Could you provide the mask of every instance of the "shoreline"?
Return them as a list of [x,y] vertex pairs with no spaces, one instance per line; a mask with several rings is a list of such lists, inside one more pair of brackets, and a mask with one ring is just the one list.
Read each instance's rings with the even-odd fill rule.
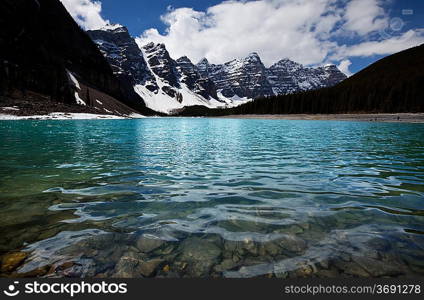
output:
[[[247,115],[210,116],[206,118],[231,119],[246,119],[269,120],[298,120],[321,121],[334,121],[367,122],[390,123],[407,123],[424,124],[424,113],[394,113],[392,114],[386,113],[380,114],[300,114],[278,115],[256,115],[258,114]],[[149,118],[140,114],[120,115],[101,114],[85,113],[53,112],[53,113],[41,115],[18,115],[3,113],[0,112],[0,121],[21,120],[113,120],[132,119]],[[169,117],[179,117],[177,116],[166,116]]]
[[130,119],[134,119],[145,118],[144,116],[137,114],[131,114],[127,116],[113,115],[96,114],[88,113],[73,113],[55,112],[45,115],[34,115],[24,116],[9,114],[0,113],[0,121],[21,120],[115,120]]
[[351,121],[372,122],[395,123],[424,123],[424,113],[383,113],[379,114],[374,114],[301,114],[279,115],[239,115],[219,116],[215,118],[234,119],[248,119],[271,120],[303,120],[326,121]]

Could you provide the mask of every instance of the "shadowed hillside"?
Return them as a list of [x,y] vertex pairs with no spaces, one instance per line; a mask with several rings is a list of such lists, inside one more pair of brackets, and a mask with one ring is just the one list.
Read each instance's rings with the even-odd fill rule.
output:
[[[110,96],[106,101],[111,100],[116,107],[124,107],[117,102],[121,102],[130,107],[118,113],[127,113],[134,110],[146,114],[154,114],[151,110],[146,107],[142,99],[124,82],[119,81],[113,74],[109,65],[95,45],[84,31],[73,20],[59,0],[1,0],[0,8],[0,101],[5,103],[25,101],[30,104],[34,101],[42,102],[47,97],[51,101],[75,106],[76,102],[75,97],[76,88],[70,79],[68,71],[72,73],[79,83],[83,84],[90,92],[80,92],[79,97],[87,103],[87,107],[76,109],[91,111],[93,99],[89,99],[89,93],[106,94]],[[29,92],[32,96],[28,97]]]
[[290,95],[259,99],[232,109],[206,109],[202,107],[190,107],[180,112],[180,115],[193,116],[214,116],[238,114],[322,114],[345,113],[388,113],[411,112],[424,112],[424,44],[387,57],[375,63],[334,87]]

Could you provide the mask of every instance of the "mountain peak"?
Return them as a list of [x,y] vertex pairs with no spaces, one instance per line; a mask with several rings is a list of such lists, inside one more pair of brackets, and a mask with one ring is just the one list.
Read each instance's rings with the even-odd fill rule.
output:
[[176,61],[180,63],[188,63],[192,64],[192,62],[187,56],[183,56],[179,58],[176,60]]
[[323,68],[328,69],[338,69],[336,65],[332,64],[327,64],[323,66],[325,67]]
[[246,57],[249,58],[260,58],[258,53],[257,52],[253,52],[251,53]]
[[157,43],[151,42],[142,47],[143,48],[149,51],[156,51],[163,50],[167,51],[166,48],[165,44],[161,43]]
[[123,32],[128,32],[128,30],[125,26],[118,24],[108,24],[99,29],[99,30],[106,31]]
[[209,65],[209,62],[207,58],[204,58],[200,60],[197,64],[198,65]]
[[288,58],[284,58],[282,59],[277,63],[284,63],[282,62],[287,63],[294,62],[294,61]]
[[299,70],[303,68],[303,65],[293,61],[288,58],[284,58],[271,66],[270,68],[273,69],[284,69],[288,71],[294,71]]
[[258,53],[257,52],[253,52],[248,55],[248,56],[243,59],[244,62],[257,63],[262,63],[261,59]]

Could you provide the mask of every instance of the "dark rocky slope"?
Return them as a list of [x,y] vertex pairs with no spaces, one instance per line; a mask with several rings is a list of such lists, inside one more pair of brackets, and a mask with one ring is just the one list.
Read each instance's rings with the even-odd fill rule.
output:
[[333,87],[289,95],[258,99],[235,108],[209,110],[199,106],[187,108],[180,115],[199,116],[213,116],[239,114],[322,114],[345,113],[389,113],[412,112],[424,112],[424,44],[387,57],[375,63],[346,80]]
[[159,89],[158,88],[153,75],[149,69],[141,51],[135,41],[130,35],[127,28],[122,26],[109,26],[100,30],[90,30],[86,32],[96,44],[111,66],[115,75],[116,76],[124,81],[129,81],[131,86],[139,84],[147,85],[151,91]]
[[[100,97],[103,93],[109,97],[104,102],[114,102],[114,107],[118,110],[123,107],[122,114],[137,111],[144,114],[153,114],[144,104],[141,98],[133,91],[132,87],[114,76],[110,66],[98,49],[88,36],[74,21],[59,0],[1,0],[0,6],[0,102],[42,101],[46,97],[51,101],[74,107],[77,111],[84,110],[88,112],[94,112],[90,104],[96,99],[89,99],[90,92]],[[79,93],[78,97],[87,104],[86,109],[76,108],[77,99],[75,93]],[[70,80],[69,71],[84,88],[77,89],[75,84]],[[42,95],[34,98],[33,95]],[[35,110],[38,105],[33,105]]]

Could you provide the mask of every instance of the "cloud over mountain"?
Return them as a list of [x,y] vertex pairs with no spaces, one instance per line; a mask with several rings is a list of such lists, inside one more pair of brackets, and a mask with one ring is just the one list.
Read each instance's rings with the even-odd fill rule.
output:
[[258,52],[267,66],[273,63],[279,58],[286,57],[305,64],[320,64],[328,62],[345,62],[343,66],[347,66],[346,59],[351,56],[368,56],[376,54],[390,54],[424,42],[424,34],[419,29],[402,36],[399,32],[391,32],[390,36],[381,35],[390,24],[390,18],[384,8],[384,1],[374,0],[313,0],[263,0],[259,1],[227,1],[208,8],[205,12],[187,8],[170,8],[161,18],[168,28],[163,34],[153,28],[145,31],[137,40],[140,45],[150,41],[165,43],[174,57],[188,55],[195,62],[204,57],[215,63],[222,63],[234,57],[243,57],[253,51]]
[[79,25],[85,29],[98,29],[110,23],[106,20],[101,16],[102,5],[100,1],[82,0],[60,0],[64,5],[68,11]]
[[[211,6],[206,11],[198,11],[192,8],[185,7],[175,8],[171,7],[160,17],[166,28],[163,32],[155,28],[146,29],[137,39],[137,43],[142,46],[150,42],[165,43],[172,57],[177,58],[185,55],[195,62],[205,57],[212,63],[223,63],[235,57],[242,58],[252,52],[258,52],[266,65],[271,65],[283,56],[307,65],[316,65],[335,62],[344,68],[348,75],[351,58],[391,54],[424,43],[424,32],[422,28],[403,30],[402,21],[398,18],[391,19],[388,11],[387,0],[268,0],[242,1],[230,0]],[[101,2],[92,0],[61,0],[78,23],[85,29],[97,29],[110,23],[101,16]]]

